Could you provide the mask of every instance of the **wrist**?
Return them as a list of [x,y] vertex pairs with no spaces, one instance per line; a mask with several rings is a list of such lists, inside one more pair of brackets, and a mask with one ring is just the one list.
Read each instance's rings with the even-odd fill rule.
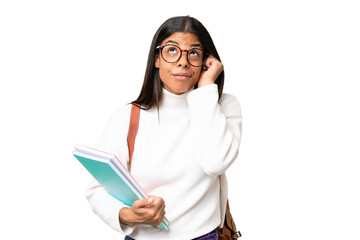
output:
[[199,80],[198,85],[199,88],[205,86],[214,84],[214,81],[202,81],[200,82]]
[[123,207],[125,208],[121,208],[119,212],[119,219],[120,223],[131,227],[135,226],[135,224],[131,217],[131,210],[129,208]]

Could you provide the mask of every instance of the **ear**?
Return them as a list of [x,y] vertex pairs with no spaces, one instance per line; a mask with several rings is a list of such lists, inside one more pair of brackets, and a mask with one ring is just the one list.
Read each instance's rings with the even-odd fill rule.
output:
[[155,61],[154,66],[157,68],[159,68],[160,62],[159,54],[156,54],[155,57]]

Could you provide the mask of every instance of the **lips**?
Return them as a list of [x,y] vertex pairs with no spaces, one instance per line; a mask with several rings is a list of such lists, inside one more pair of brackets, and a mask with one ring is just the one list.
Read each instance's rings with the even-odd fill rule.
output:
[[173,77],[178,80],[186,80],[190,79],[192,75],[191,74],[183,73],[175,73],[171,75],[173,76]]

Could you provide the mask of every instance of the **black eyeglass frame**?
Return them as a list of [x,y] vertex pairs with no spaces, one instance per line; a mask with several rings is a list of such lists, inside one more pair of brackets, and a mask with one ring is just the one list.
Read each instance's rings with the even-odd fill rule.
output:
[[[168,45],[161,46],[157,46],[156,49],[159,49],[160,53],[161,56],[164,61],[168,63],[174,63],[180,60],[181,57],[183,52],[187,52],[186,53],[187,62],[192,66],[195,67],[199,67],[204,66],[205,62],[206,62],[207,58],[210,54],[206,52],[205,51],[204,49],[200,48],[193,48],[189,50],[182,50],[179,46],[175,45],[167,44]],[[162,51],[164,47],[168,47],[166,46],[173,46],[179,48],[181,52],[178,59],[174,61],[170,62],[164,59],[163,55]],[[191,63],[189,60],[189,54],[193,49],[202,50],[204,53],[203,60],[202,64],[197,66],[192,64]]]

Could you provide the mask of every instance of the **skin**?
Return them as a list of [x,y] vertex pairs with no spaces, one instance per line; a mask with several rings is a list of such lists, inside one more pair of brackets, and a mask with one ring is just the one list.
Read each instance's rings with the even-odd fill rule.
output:
[[[186,53],[183,53],[181,57],[177,62],[171,63],[165,62],[159,54],[155,58],[155,67],[159,69],[160,78],[163,83],[164,88],[170,92],[179,95],[184,93],[191,89],[198,82],[198,87],[202,87],[214,83],[217,78],[224,69],[223,64],[211,55],[207,59],[205,65],[208,71],[202,71],[202,67],[193,67],[188,63]],[[189,50],[195,47],[202,47],[202,46],[198,38],[195,34],[189,33],[176,32],[164,40],[160,46],[163,46],[170,43],[179,47],[184,50]],[[186,76],[177,76],[177,74],[186,74]]]
[[145,224],[158,226],[161,222],[165,215],[165,204],[164,200],[160,197],[155,196],[151,196],[147,199],[138,200],[134,201],[132,207],[126,208],[122,208],[119,213],[119,218],[120,222],[126,225],[130,226],[134,226],[138,224]]
[[[175,94],[180,95],[192,89],[197,82],[198,84],[198,88],[208,85],[213,84],[224,68],[222,63],[214,57],[210,55],[205,62],[206,71],[202,71],[202,67],[193,67],[188,63],[186,53],[183,53],[181,57],[177,62],[171,63],[165,62],[159,54],[155,58],[155,67],[159,69],[160,78],[163,83],[164,88],[168,91]],[[155,196],[150,196],[150,198],[135,201],[131,207],[127,208],[122,208],[119,213],[119,219],[121,223],[130,226],[134,226],[138,224],[145,224],[159,226],[165,215],[165,202],[161,197]],[[195,47],[203,47],[195,34],[189,33],[176,32],[164,40],[161,45],[162,47],[168,43],[179,46],[182,50],[189,50]]]

